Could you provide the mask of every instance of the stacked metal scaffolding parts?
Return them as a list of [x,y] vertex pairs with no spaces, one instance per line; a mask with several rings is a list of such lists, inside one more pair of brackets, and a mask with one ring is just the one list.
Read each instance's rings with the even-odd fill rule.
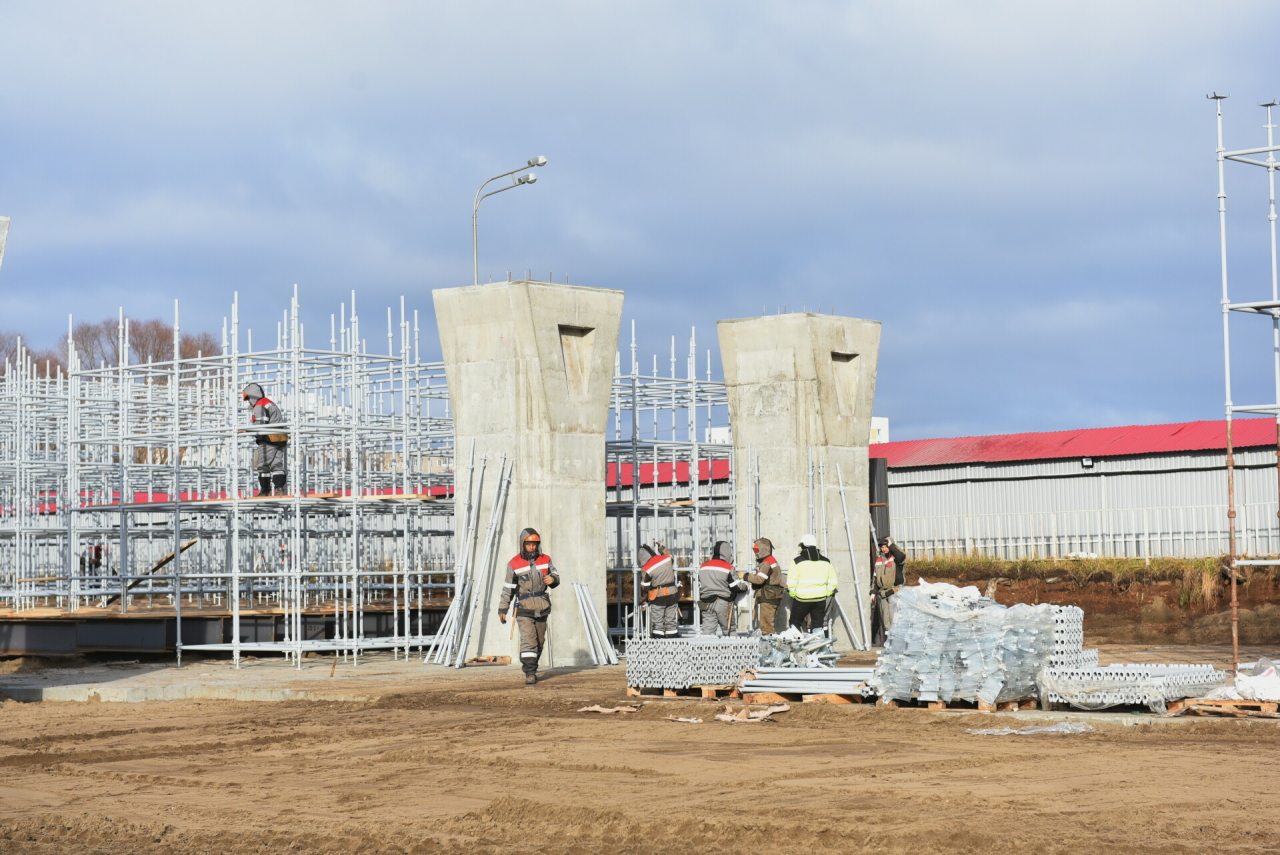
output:
[[[172,358],[139,364],[130,361],[130,323],[120,316],[115,364],[89,364],[68,335],[68,375],[41,378],[28,358],[8,367],[0,388],[0,454],[0,492],[10,512],[0,533],[0,605],[29,616],[66,617],[156,616],[174,621],[177,648],[212,650],[282,652],[299,659],[304,651],[350,652],[376,647],[407,650],[429,640],[424,612],[434,594],[447,595],[452,557],[452,432],[442,365],[418,357],[418,322],[401,311],[398,331],[388,308],[387,354],[370,353],[353,300],[331,319],[328,347],[308,345],[296,293],[275,327],[275,348],[254,347],[252,330],[242,330],[238,297],[223,328],[221,353],[185,355],[176,305]],[[286,459],[288,495],[257,497],[256,438],[268,432]],[[239,393],[251,381],[259,384],[285,415],[282,423],[251,426]]]
[[624,374],[622,354],[617,354],[611,404],[611,437],[606,440],[607,480],[606,514],[612,526],[609,541],[609,602],[614,614],[615,635],[643,636],[639,594],[637,557],[639,544],[660,544],[673,556],[684,594],[697,603],[699,591],[696,569],[710,555],[715,541],[735,542],[732,447],[728,426],[727,398],[723,382],[713,381],[710,350],[705,351],[704,370],[700,372],[696,330],[691,331],[682,372],[678,363],[675,337],[671,339],[667,376],[660,375],[658,356],[653,356],[651,374],[641,372],[634,321],[631,328],[630,371]]
[[841,668],[831,667],[809,668],[769,668],[761,667],[745,674],[739,684],[740,691],[744,694],[767,692],[781,694],[828,694],[874,696],[874,690],[867,684],[874,672],[874,668]]
[[755,635],[725,637],[701,636],[673,639],[658,639],[636,636],[627,640],[625,649],[627,685],[636,688],[686,689],[693,686],[732,685],[737,683],[743,672],[758,667],[759,661],[760,639]]
[[[475,465],[473,443],[468,462],[468,501],[464,513],[466,524],[460,533],[458,555],[454,568],[454,596],[423,661],[451,665],[458,668],[464,667],[475,618],[488,594],[497,584],[494,558],[498,548],[497,537],[505,511],[514,465],[503,456],[499,457],[497,487],[492,503],[482,551],[478,561],[472,560],[487,461],[482,455],[478,470]],[[515,621],[514,607],[508,620]]]
[[1083,610],[1074,606],[1052,606],[1054,617],[1054,644],[1049,663],[1052,667],[1067,668],[1093,668],[1098,666],[1098,649],[1083,649],[1084,634],[1083,627]]
[[617,665],[619,661],[607,629],[602,623],[593,605],[589,587],[583,583],[575,582],[573,585],[581,618],[583,622],[593,664],[598,665],[604,664]]
[[824,632],[806,633],[794,627],[789,627],[781,633],[762,636],[760,640],[760,666],[771,669],[784,668],[808,669],[813,668],[831,668],[840,657],[834,650],[834,640]]
[[1053,606],[1020,604],[1006,608],[979,594],[976,588],[925,582],[901,589],[894,598],[894,619],[870,684],[883,700],[980,701],[990,704],[1037,697],[1036,675],[1048,661],[1054,649],[1054,619]]
[[1081,709],[1094,710],[1118,706],[1148,706],[1153,712],[1165,713],[1167,702],[1187,698],[1200,698],[1225,685],[1226,673],[1209,665],[1181,664],[1115,664],[1110,666],[1081,669],[1045,668],[1039,676],[1042,705],[1047,709],[1053,704],[1064,704]]

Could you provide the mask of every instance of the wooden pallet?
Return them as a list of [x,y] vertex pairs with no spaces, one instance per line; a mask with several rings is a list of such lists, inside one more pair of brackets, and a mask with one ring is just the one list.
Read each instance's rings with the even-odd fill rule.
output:
[[738,693],[736,687],[732,685],[705,685],[679,689],[646,687],[627,687],[627,697],[697,698],[705,699],[738,698]]
[[[918,701],[914,700],[909,702],[882,699],[877,702],[877,706],[891,709],[906,708],[919,708],[933,711],[952,710],[974,710],[973,702],[961,701],[953,701],[949,703],[941,701]],[[980,700],[976,702],[976,710],[986,712],[1001,712],[1021,710],[1034,710],[1038,708],[1038,701],[1034,699],[1023,699],[1012,701],[1002,702],[992,705]]]
[[859,704],[866,700],[859,694],[844,694],[834,693],[812,694],[768,692],[757,692],[753,693],[743,693],[741,697],[745,704],[766,704],[802,702],[807,703]]
[[1280,718],[1280,702],[1272,701],[1261,701],[1214,699],[1186,699],[1169,703],[1167,710],[1168,715],[1182,715],[1187,714],[1213,716]]

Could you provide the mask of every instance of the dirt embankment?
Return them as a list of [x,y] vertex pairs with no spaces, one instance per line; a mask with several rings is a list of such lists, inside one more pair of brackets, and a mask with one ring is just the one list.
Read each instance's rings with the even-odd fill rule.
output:
[[[1084,610],[1087,644],[1126,643],[1230,643],[1230,577],[1219,560],[1153,560],[1150,565],[1139,560],[1003,561],[975,558],[918,560],[907,564],[909,584],[923,577],[929,581],[975,586],[1001,603],[1048,603],[1079,606]],[[1241,644],[1280,644],[1280,576],[1273,568],[1239,568],[1237,580]]]

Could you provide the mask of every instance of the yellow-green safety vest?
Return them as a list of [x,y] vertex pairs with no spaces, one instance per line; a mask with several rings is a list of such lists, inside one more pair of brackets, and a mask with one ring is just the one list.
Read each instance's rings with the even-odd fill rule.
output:
[[787,588],[791,598],[802,601],[814,601],[824,599],[832,595],[837,587],[836,573],[832,564],[825,560],[803,560],[794,564],[787,576]]

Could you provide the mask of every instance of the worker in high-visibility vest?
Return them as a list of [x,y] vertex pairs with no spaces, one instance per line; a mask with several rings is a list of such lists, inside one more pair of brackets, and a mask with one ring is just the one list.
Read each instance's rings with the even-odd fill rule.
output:
[[890,598],[905,584],[904,567],[906,560],[905,552],[888,535],[878,541],[879,550],[873,571],[871,600],[873,621],[873,646],[883,646],[892,623],[893,605]]
[[831,599],[837,589],[837,578],[833,565],[819,550],[814,534],[805,534],[800,540],[800,552],[787,575],[787,589],[792,601],[790,616],[790,626],[803,630],[804,618],[809,617],[810,630],[815,632],[825,629]]

